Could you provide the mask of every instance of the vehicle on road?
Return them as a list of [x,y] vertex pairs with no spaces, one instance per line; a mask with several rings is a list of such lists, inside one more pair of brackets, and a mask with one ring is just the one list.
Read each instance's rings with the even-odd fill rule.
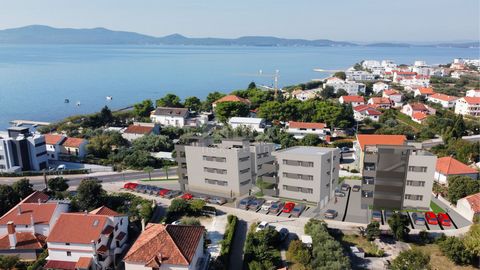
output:
[[295,206],[295,203],[291,202],[289,202],[285,203],[285,204],[282,211],[284,213],[291,213],[291,212]]
[[207,201],[209,203],[220,205],[222,205],[226,203],[227,201],[226,199],[218,197],[210,197],[212,198],[208,198]]
[[264,211],[269,211],[270,209],[270,208],[274,202],[275,201],[269,200],[267,201],[262,205],[261,209]]
[[159,196],[164,197],[172,190],[167,189],[163,189],[159,191],[158,194]]
[[265,221],[260,222],[257,226],[256,231],[256,232],[266,229],[269,225],[269,223]]
[[444,213],[438,213],[437,215],[437,219],[439,223],[443,226],[449,227],[450,225],[451,227],[451,221],[448,215]]
[[123,185],[125,186],[123,187],[124,189],[135,190],[138,185],[138,183],[134,183],[130,182]]
[[240,201],[238,207],[241,209],[247,210],[249,209],[249,205],[251,204],[254,199],[254,197],[247,197],[241,200]]
[[282,241],[286,240],[289,234],[289,230],[285,228],[281,228],[279,231],[280,239],[280,241]]
[[426,212],[425,214],[425,218],[428,224],[433,225],[438,225],[438,221],[436,215],[432,212]]
[[350,189],[350,185],[345,183],[341,185],[341,190],[344,191],[348,191]]
[[306,206],[303,204],[297,204],[293,209],[291,213],[292,216],[295,217],[299,217],[304,210],[305,210]]
[[280,201],[279,201],[272,203],[272,205],[270,207],[269,211],[270,213],[274,213],[274,214],[278,213],[282,210],[284,206],[284,202]]
[[361,186],[359,185],[355,185],[352,187],[352,191],[355,192],[359,192],[361,190]]
[[375,211],[372,211],[372,214],[371,221],[375,221],[381,223],[382,219],[382,215],[381,211],[377,210],[373,210]]
[[333,219],[338,216],[338,212],[337,211],[332,209],[328,209],[324,214],[324,217],[328,219]]
[[412,213],[412,215],[411,216],[415,225],[425,225],[426,221],[425,222],[425,218],[423,218],[423,217],[416,213]]
[[186,193],[182,195],[181,198],[185,200],[192,200],[194,196],[193,195],[189,193]]
[[335,190],[335,196],[340,197],[345,197],[346,195],[343,191],[337,190]]
[[179,220],[177,220],[173,222],[172,221],[171,225],[181,225],[181,221]]
[[180,195],[183,192],[176,190],[171,190],[165,194],[164,197],[169,199],[174,198]]
[[255,198],[257,199],[253,199],[249,205],[249,209],[257,210],[262,206],[265,201],[265,199],[259,198]]

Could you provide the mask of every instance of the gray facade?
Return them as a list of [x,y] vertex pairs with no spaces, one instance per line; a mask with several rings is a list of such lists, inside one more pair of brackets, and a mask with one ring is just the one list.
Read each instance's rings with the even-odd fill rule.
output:
[[236,197],[248,194],[256,180],[256,178],[268,172],[265,163],[273,163],[273,158],[270,153],[274,150],[274,145],[269,143],[251,143],[246,140],[225,140],[215,145],[210,137],[193,137],[186,140],[185,144],[179,144],[175,146],[177,155],[176,159],[178,163],[178,175],[182,191],[196,192],[227,197]]
[[324,207],[334,195],[334,191],[338,185],[339,168],[340,152],[337,148],[305,147],[299,146],[278,151],[273,153],[276,159],[277,174],[270,179],[277,182],[278,192],[278,196],[280,197],[317,203],[320,207]]
[[25,127],[11,127],[6,134],[0,135],[0,172],[34,171],[46,169],[48,165],[47,161],[48,157],[46,147],[45,139],[43,135],[35,134],[30,133],[29,128]]
[[391,209],[398,210],[407,208],[422,209],[429,209],[437,157],[428,152],[419,150],[412,146],[408,145],[395,146],[391,145],[377,145],[375,146],[366,146],[364,156],[362,173],[363,177],[362,184],[362,207],[366,208],[371,207],[375,209]]

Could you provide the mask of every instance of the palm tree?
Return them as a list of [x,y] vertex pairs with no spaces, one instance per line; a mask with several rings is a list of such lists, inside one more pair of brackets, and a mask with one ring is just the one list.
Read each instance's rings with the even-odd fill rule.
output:
[[144,168],[144,172],[148,173],[149,177],[149,181],[151,181],[151,174],[154,170],[154,168],[149,166]]
[[168,172],[170,168],[170,166],[168,165],[164,165],[163,168],[165,172],[166,176],[167,181],[169,178]]

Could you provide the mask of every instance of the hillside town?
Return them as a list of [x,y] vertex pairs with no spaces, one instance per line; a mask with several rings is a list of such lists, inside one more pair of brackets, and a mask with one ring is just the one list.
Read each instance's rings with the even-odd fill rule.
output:
[[17,122],[0,135],[0,269],[129,270],[153,269],[422,269],[427,265],[433,269],[473,269],[480,266],[480,59],[458,59],[445,64],[433,65],[421,60],[405,64],[387,60],[364,60],[343,71],[335,71],[328,77],[290,86],[267,88],[251,83],[246,88],[228,93],[212,92],[203,100],[195,96],[181,98],[172,92],[154,101],[146,99],[126,109],[113,111],[106,106],[98,113],[72,116],[55,123],[27,121]]

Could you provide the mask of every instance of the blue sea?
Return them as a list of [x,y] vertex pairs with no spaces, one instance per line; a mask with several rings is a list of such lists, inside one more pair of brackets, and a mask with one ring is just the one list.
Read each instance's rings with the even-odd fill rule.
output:
[[[0,129],[6,128],[11,120],[18,119],[42,121],[55,121],[70,115],[95,112],[107,105],[113,109],[119,109],[148,98],[155,100],[170,92],[182,97],[193,96],[203,98],[211,91],[229,92],[236,89],[243,89],[252,81],[262,85],[273,85],[273,78],[267,75],[279,70],[279,86],[286,86],[325,77],[330,74],[313,72],[313,68],[334,69],[345,69],[357,62],[366,59],[391,59],[399,63],[409,64],[416,60],[424,60],[431,64],[451,62],[453,58],[478,58],[478,49],[435,48],[413,47],[409,48],[333,47],[227,47],[175,46],[85,45],[0,45]],[[112,96],[113,100],[107,100],[105,96]],[[261,69],[264,76],[257,76]],[[69,99],[70,103],[64,103],[64,99]],[[78,101],[81,105],[75,106]]]

